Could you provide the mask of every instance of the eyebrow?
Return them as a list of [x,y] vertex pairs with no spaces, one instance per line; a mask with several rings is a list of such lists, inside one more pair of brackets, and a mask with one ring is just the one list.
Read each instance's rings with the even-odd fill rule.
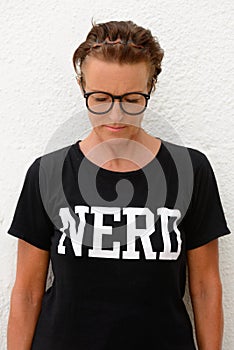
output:
[[[115,95],[107,91],[98,89],[90,89],[89,92],[101,92],[108,93],[113,95]],[[135,92],[144,93],[143,90],[131,90],[133,91],[128,91],[124,93],[120,94],[123,95],[127,93]]]

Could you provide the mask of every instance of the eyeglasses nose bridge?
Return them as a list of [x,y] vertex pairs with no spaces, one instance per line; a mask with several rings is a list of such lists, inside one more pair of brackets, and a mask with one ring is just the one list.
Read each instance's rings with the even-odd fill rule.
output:
[[122,101],[122,95],[112,95],[112,100],[114,103],[115,99],[116,99],[120,101],[121,103]]

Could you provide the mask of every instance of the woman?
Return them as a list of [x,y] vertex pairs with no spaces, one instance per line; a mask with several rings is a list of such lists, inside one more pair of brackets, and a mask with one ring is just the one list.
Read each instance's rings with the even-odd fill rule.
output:
[[[186,275],[186,264],[188,265],[190,294],[195,318],[196,338],[199,350],[221,350],[223,328],[222,291],[218,265],[218,237],[230,233],[225,218],[213,170],[206,156],[198,150],[174,144],[148,134],[141,126],[143,116],[160,72],[163,52],[158,42],[151,32],[129,21],[113,21],[108,23],[94,24],[85,41],[75,51],[73,61],[79,86],[84,97],[93,129],[84,140],[79,140],[70,146],[37,158],[29,167],[11,226],[7,232],[19,238],[16,280],[12,292],[8,328],[8,350],[64,350],[145,349],[174,350],[195,350],[191,323],[183,303]],[[46,277],[50,257],[54,276],[53,285],[45,292]]]

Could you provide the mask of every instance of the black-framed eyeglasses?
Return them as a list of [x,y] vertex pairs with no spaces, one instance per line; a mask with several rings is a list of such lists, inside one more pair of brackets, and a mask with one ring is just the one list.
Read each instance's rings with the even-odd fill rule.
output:
[[86,100],[86,105],[89,111],[94,114],[102,115],[108,113],[113,107],[115,99],[118,99],[120,102],[120,107],[123,111],[125,113],[129,115],[138,115],[142,113],[146,110],[151,91],[147,94],[139,92],[129,92],[122,95],[113,95],[110,93],[102,91],[86,92],[84,88],[82,82],[81,85],[84,93],[84,97]]

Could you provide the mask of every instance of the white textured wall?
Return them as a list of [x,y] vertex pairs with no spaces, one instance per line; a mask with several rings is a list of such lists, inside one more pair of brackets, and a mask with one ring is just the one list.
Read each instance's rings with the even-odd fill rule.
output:
[[[35,158],[44,153],[48,142],[52,140],[50,148],[55,149],[65,146],[84,136],[85,132],[90,130],[89,122],[83,110],[83,102],[75,81],[71,58],[76,46],[83,40],[90,29],[92,16],[98,22],[113,20],[133,20],[138,24],[151,29],[152,33],[158,37],[165,54],[157,90],[149,106],[160,118],[160,123],[156,122],[152,113],[143,126],[152,134],[174,142],[176,132],[185,145],[201,150],[208,156],[216,174],[221,197],[230,230],[234,227],[233,205],[234,199],[233,173],[234,163],[233,139],[234,125],[233,111],[234,107],[233,96],[234,87],[233,70],[234,55],[233,30],[234,5],[232,0],[216,1],[218,0],[176,1],[163,0],[159,1],[109,1],[97,0],[93,1],[19,0],[2,0],[0,7],[0,57],[1,133],[0,144],[1,148],[0,197],[0,309],[0,350],[6,350],[6,331],[10,294],[15,275],[17,239],[6,234],[12,218],[27,168]],[[234,349],[234,271],[233,267],[234,245],[233,234],[220,239],[220,267],[223,285],[225,319],[224,350]]]

